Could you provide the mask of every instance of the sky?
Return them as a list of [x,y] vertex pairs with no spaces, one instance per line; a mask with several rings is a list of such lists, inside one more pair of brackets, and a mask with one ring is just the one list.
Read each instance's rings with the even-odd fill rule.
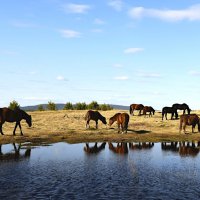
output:
[[100,103],[124,105],[128,106],[133,103],[141,103],[159,109],[165,106],[170,106],[174,103],[187,103],[193,109],[200,109],[200,2],[195,0],[142,0],[138,1],[130,0],[31,0],[1,0],[0,5],[0,71],[1,75],[0,82],[0,107],[8,106],[11,101],[15,100],[22,106],[41,104],[50,101],[57,103],[73,102],[71,103],[96,101]]

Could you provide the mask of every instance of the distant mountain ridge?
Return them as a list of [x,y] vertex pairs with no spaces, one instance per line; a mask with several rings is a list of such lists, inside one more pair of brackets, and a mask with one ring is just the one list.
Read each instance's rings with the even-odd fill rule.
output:
[[[38,110],[38,106],[41,105],[42,105],[45,110],[47,109],[47,105],[49,104],[41,104],[37,105],[29,106],[24,106],[20,108],[26,111],[34,111]],[[110,104],[109,105],[115,109],[122,110],[129,110],[129,106],[120,105]],[[57,111],[58,110],[63,110],[63,109],[65,105],[66,104],[58,103],[60,104],[56,104]]]

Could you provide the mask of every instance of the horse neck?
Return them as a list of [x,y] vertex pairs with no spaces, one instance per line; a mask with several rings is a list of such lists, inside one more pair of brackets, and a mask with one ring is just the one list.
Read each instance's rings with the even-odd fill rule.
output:
[[21,110],[20,111],[22,118],[23,119],[27,119],[29,115],[25,112],[26,111]]

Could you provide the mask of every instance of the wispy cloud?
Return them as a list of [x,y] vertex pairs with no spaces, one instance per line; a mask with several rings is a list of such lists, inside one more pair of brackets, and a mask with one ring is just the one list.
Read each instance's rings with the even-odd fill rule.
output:
[[123,6],[123,4],[122,0],[109,0],[108,5],[110,6],[117,11],[121,11]]
[[122,80],[120,81],[128,80],[130,78],[127,76],[118,76],[113,78],[116,80]]
[[64,77],[60,75],[56,77],[56,80],[61,81],[66,81],[68,80]]
[[91,31],[95,33],[102,33],[104,31],[101,29],[92,29]]
[[29,22],[15,21],[11,24],[15,27],[20,28],[38,28],[39,26],[39,25]]
[[193,76],[200,76],[200,71],[192,70],[188,72],[190,73],[189,74]]
[[162,20],[171,21],[177,21],[188,20],[192,21],[196,20],[200,20],[200,4],[197,4],[190,7],[183,9],[176,10],[170,9],[158,9],[150,8],[138,7],[134,7],[129,10],[129,14],[132,18],[136,19],[139,18],[148,17],[157,18]]
[[0,55],[4,55],[13,56],[20,54],[18,52],[10,50],[0,50]]
[[77,38],[81,37],[81,33],[74,30],[67,29],[64,29],[59,31],[61,33],[62,37],[69,38]]
[[157,73],[143,72],[138,72],[137,75],[138,77],[149,78],[160,78],[161,76],[161,74]]
[[65,4],[62,6],[65,12],[70,13],[84,14],[88,12],[89,9],[90,11],[91,7],[90,5],[82,4],[75,4],[71,3],[69,4]]
[[101,25],[105,24],[105,22],[101,19],[97,18],[94,20],[94,24]]
[[113,66],[113,67],[118,68],[122,68],[123,66],[123,65],[119,63],[115,63]]
[[134,54],[145,50],[142,48],[128,48],[124,50],[124,53],[127,54]]

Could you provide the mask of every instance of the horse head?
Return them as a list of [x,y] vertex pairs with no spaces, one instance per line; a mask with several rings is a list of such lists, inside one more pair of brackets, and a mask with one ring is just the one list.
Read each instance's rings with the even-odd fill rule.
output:
[[102,123],[106,125],[107,124],[106,119],[104,116],[102,119]]
[[26,122],[29,126],[30,128],[32,125],[32,119],[31,115],[27,115],[26,120]]

